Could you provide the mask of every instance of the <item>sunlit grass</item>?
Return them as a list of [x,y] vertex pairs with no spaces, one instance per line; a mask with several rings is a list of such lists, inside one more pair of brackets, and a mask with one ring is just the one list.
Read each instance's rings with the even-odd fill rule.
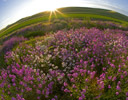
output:
[[51,21],[52,17],[58,18],[57,15],[61,15],[63,17],[67,17],[65,14],[56,9],[52,9],[50,10],[49,19],[49,23]]

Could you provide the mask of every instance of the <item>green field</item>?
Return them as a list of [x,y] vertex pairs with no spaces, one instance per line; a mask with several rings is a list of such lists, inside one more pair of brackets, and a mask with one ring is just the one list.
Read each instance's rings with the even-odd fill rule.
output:
[[[81,18],[86,19],[97,20],[101,20],[112,21],[120,23],[126,25],[128,24],[128,17],[124,15],[120,14],[116,12],[114,12],[114,13],[108,10],[100,9],[89,8],[75,7],[70,7],[66,8],[61,8],[57,10],[62,13],[64,14],[61,14],[57,12],[56,11],[56,16],[53,14],[51,17],[51,21],[52,19],[56,19],[60,18],[58,19],[69,18]],[[39,13],[35,15],[24,18],[8,26],[0,31],[0,38],[2,38],[2,37],[12,33],[13,32],[26,26],[28,26],[36,23],[43,22],[48,22],[49,20],[49,18],[50,12],[41,12],[43,13]]]

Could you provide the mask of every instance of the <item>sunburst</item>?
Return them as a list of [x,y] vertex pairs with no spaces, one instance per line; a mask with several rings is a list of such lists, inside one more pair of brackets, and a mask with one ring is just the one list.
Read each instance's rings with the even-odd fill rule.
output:
[[54,17],[57,18],[57,15],[62,15],[60,16],[66,17],[66,15],[58,10],[59,9],[53,9],[51,10],[50,11],[49,18],[49,22],[51,21],[52,15],[56,16]]

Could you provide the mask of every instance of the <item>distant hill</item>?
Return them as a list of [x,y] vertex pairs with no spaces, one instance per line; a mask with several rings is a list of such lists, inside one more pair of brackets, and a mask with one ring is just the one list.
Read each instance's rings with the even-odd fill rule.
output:
[[109,17],[121,20],[126,21],[128,21],[128,16],[126,16],[117,12],[115,12],[108,10],[96,8],[89,8],[85,7],[87,8],[79,7],[70,7],[66,8],[62,8],[58,9],[60,11],[64,13],[80,13],[91,14],[95,14]]
[[[126,16],[117,12],[116,12],[109,10],[104,9],[94,8],[80,7],[67,7],[63,8],[59,8],[58,10],[63,13],[71,13],[69,14],[73,13],[77,14],[75,13],[84,14],[95,14],[109,17],[121,20],[126,21],[128,21],[128,16]],[[17,23],[24,22],[24,21],[32,19],[41,17],[46,15],[49,14],[47,11],[46,12],[42,12],[28,17],[23,18],[16,22]]]
[[[59,13],[57,13],[57,18],[63,18],[67,17],[74,18],[83,18],[88,17],[94,19],[99,19],[106,20],[115,21],[121,23],[128,23],[128,16],[123,15],[117,12],[112,11],[108,10],[95,8],[79,7],[66,7],[64,8],[60,8],[57,10],[65,15],[66,16],[64,16]],[[30,16],[23,18],[16,22],[10,25],[9,25],[5,28],[0,31],[0,38],[13,32],[17,30],[26,26],[27,26],[37,23],[45,21],[49,21],[49,16],[50,12],[46,11],[44,12],[43,12]],[[55,15],[52,15],[51,19],[56,18]]]

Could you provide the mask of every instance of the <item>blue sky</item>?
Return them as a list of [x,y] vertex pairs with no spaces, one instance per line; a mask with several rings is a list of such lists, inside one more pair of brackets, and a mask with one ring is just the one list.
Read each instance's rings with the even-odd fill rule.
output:
[[70,6],[75,6],[88,7],[99,8],[103,8],[113,10],[119,12],[128,16],[128,0],[0,0],[0,30],[9,24],[10,24],[24,17],[32,15],[42,11],[49,10],[55,8],[65,7]]

